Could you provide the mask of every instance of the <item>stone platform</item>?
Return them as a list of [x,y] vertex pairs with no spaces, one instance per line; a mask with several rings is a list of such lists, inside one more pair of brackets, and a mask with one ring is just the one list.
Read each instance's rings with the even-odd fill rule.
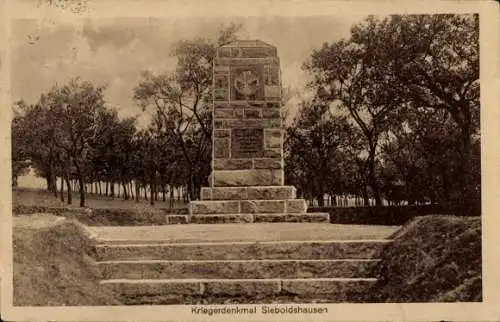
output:
[[399,227],[279,223],[274,225],[247,224],[243,225],[201,225],[141,227],[91,227],[96,243],[94,258],[102,274],[101,287],[111,289],[118,293],[125,305],[223,303],[228,300],[249,303],[293,302],[359,302],[377,280],[374,275],[382,251],[391,241],[388,237]]
[[189,215],[167,215],[167,224],[179,224],[194,223],[203,224],[226,223],[264,223],[287,222],[329,222],[330,218],[328,213],[307,213],[307,205],[304,199],[296,199],[296,189],[292,186],[230,186],[226,187],[205,187],[201,189],[201,201],[192,201],[189,205]]

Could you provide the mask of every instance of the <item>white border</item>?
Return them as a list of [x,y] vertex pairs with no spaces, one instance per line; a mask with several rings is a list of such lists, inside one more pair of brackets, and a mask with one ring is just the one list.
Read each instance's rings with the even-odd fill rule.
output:
[[[21,0],[16,2],[9,1],[6,6],[11,18],[45,18],[71,20],[77,17],[88,18],[138,17],[221,16],[252,16],[269,15],[296,16],[368,14],[437,13],[480,13],[481,87],[482,179],[483,213],[483,303],[421,304],[328,304],[329,315],[269,315],[213,316],[191,315],[190,306],[88,307],[12,307],[12,255],[12,237],[10,177],[10,144],[8,123],[10,119],[8,80],[4,80],[5,88],[3,95],[4,108],[0,110],[1,121],[6,122],[0,129],[5,140],[2,156],[6,169],[1,188],[5,197],[2,206],[3,223],[2,228],[2,295],[1,299],[2,319],[7,320],[100,321],[178,320],[229,321],[274,321],[278,320],[297,321],[311,320],[324,321],[363,321],[378,320],[415,321],[460,320],[464,321],[483,320],[500,320],[499,301],[498,257],[500,253],[499,238],[500,218],[497,212],[499,199],[500,168],[500,151],[496,142],[500,137],[499,76],[499,7],[496,1],[420,1],[416,2],[392,1],[225,1],[210,0],[206,1],[95,0],[90,2],[87,11],[75,16],[62,10],[36,6],[38,1]],[[6,48],[6,61],[2,68],[4,74],[10,72],[10,48]],[[4,23],[4,27],[9,34],[10,25]],[[253,307],[253,305],[240,305],[240,307]]]

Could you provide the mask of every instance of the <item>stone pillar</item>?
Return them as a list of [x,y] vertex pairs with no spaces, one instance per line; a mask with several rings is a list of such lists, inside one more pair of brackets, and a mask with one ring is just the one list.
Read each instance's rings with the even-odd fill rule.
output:
[[281,89],[279,63],[276,48],[259,41],[240,41],[218,48],[214,65],[213,146],[212,177],[212,187],[235,186],[277,186],[284,185],[281,107]]
[[[243,215],[254,214],[250,217],[246,217],[245,221],[265,221],[262,216],[274,216],[276,222],[286,217],[290,222],[292,217],[285,214],[306,214],[306,200],[296,198],[295,187],[284,186],[283,141],[283,127],[281,115],[281,86],[279,60],[276,47],[258,41],[238,41],[218,48],[214,61],[213,88],[213,139],[211,187],[202,188],[200,201],[191,202],[189,207],[191,216],[210,215]],[[261,217],[254,216],[260,213]]]

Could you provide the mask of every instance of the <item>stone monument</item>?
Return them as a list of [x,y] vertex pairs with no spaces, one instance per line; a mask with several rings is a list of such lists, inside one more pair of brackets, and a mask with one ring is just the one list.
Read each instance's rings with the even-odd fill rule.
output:
[[189,213],[194,222],[203,223],[233,222],[328,221],[328,214],[306,214],[306,200],[296,198],[296,191],[294,187],[284,185],[282,102],[280,66],[276,47],[258,40],[234,42],[218,48],[213,69],[213,122],[212,173],[210,177],[210,186],[201,189],[201,200],[190,202]]

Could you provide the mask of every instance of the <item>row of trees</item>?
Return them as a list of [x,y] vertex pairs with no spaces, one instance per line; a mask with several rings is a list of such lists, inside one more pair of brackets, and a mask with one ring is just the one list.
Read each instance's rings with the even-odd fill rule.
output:
[[[62,180],[59,185],[61,199],[66,188],[67,203],[72,203],[72,190],[79,191],[80,205],[84,207],[86,192],[91,192],[87,186],[96,183],[101,193],[111,197],[116,196],[115,187],[120,185],[125,200],[134,196],[137,200],[142,195],[141,190],[150,191],[152,203],[159,192],[173,194],[173,188],[195,185],[198,192],[200,186],[207,183],[200,180],[208,176],[210,162],[205,158],[210,154],[199,147],[210,148],[199,129],[190,126],[180,134],[176,124],[164,124],[158,113],[149,127],[145,129],[137,129],[136,117],[120,119],[116,110],[105,106],[102,87],[95,87],[92,83],[76,79],[63,86],[55,86],[49,93],[43,94],[37,104],[29,105],[19,101],[15,107],[16,114],[12,123],[13,184],[28,166],[34,167],[38,175],[46,179],[48,189],[57,194],[57,180]],[[105,182],[105,191],[100,187]],[[73,184],[73,180],[78,183],[76,188]]]
[[[393,16],[382,19],[369,17],[352,28],[350,38],[329,44],[325,43],[322,48],[315,50],[304,67],[311,73],[313,80],[310,85],[316,94],[314,100],[303,103],[303,111],[288,130],[288,154],[287,171],[289,179],[311,197],[349,193],[362,195],[366,203],[370,196],[381,206],[383,197],[390,200],[406,200],[411,203],[424,200],[453,206],[466,212],[475,210],[480,202],[479,73],[479,23],[477,15],[411,15],[407,16]],[[309,142],[305,147],[301,142]]]
[[[286,182],[297,187],[303,197],[321,202],[324,196],[354,195],[363,199],[366,206],[370,197],[380,206],[383,200],[416,202],[427,201],[457,206],[467,212],[480,200],[479,77],[478,15],[405,15],[382,18],[369,17],[352,28],[350,38],[324,45],[313,52],[304,67],[311,75],[310,87],[315,93],[314,98],[301,104],[297,117],[285,130]],[[175,71],[143,74],[133,94],[139,106],[152,115],[150,127],[138,131],[135,118],[119,119],[116,111],[105,107],[103,88],[77,80],[63,86],[56,86],[32,106],[19,101],[16,107],[17,114],[12,124],[13,144],[13,174],[14,178],[27,166],[27,159],[47,181],[48,188],[54,191],[56,178],[66,181],[68,193],[71,179],[79,181],[81,205],[84,205],[85,183],[102,182],[122,184],[126,199],[134,186],[136,199],[146,187],[153,193],[171,191],[175,187],[184,187],[190,199],[198,198],[200,188],[206,184],[210,173],[212,64],[216,47],[234,40],[240,26],[233,25],[223,29],[216,40],[203,39],[179,42],[172,53],[179,59]]]
[[212,64],[216,47],[232,41],[241,26],[231,25],[222,29],[216,40],[204,39],[177,42],[172,54],[178,58],[177,70],[157,73],[144,72],[134,91],[134,99],[141,108],[152,116],[150,125],[145,129],[138,130],[135,118],[120,119],[116,110],[106,106],[104,96],[105,87],[96,86],[90,82],[76,79],[63,86],[54,86],[48,93],[44,93],[34,105],[20,101],[15,104],[12,125],[12,169],[13,183],[17,183],[17,177],[25,172],[28,166],[35,168],[39,176],[46,178],[48,189],[56,193],[57,177],[66,183],[68,204],[72,202],[72,181],[77,180],[81,206],[85,206],[85,191],[88,183],[106,182],[106,195],[114,196],[115,184],[122,185],[124,198],[128,200],[135,188],[135,198],[139,198],[141,189],[151,191],[151,203],[160,190],[164,195],[168,189],[172,195],[174,188],[184,187],[190,200],[197,198],[202,185],[206,185],[210,171],[211,129],[210,101],[211,97]]

